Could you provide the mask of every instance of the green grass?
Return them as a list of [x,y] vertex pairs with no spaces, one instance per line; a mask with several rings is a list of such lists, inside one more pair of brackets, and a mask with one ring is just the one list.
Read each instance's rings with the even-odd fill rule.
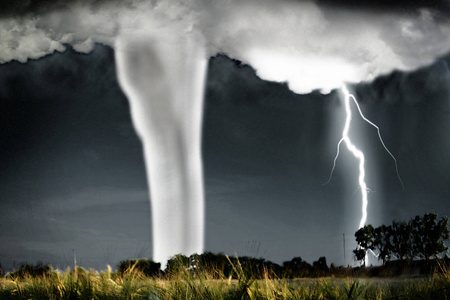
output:
[[0,299],[178,299],[450,299],[450,272],[446,271],[432,277],[412,278],[339,278],[299,279],[280,279],[271,277],[267,272],[262,279],[256,279],[238,264],[233,264],[234,279],[222,277],[217,280],[217,272],[195,272],[191,270],[183,270],[158,278],[149,278],[132,268],[121,274],[115,273],[109,268],[105,271],[99,273],[94,270],[87,271],[81,268],[74,270],[68,269],[64,272],[52,271],[40,277],[33,277],[29,276],[13,278],[9,277],[0,278]]

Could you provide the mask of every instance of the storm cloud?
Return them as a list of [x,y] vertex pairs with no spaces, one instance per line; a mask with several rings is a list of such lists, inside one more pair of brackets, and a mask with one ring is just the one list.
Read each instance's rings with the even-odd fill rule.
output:
[[371,1],[359,4],[349,1],[330,2],[249,0],[245,1],[213,1],[195,0],[149,1],[130,0],[121,2],[113,1],[29,1],[22,5],[16,4],[6,11],[0,21],[0,62],[4,63],[13,60],[24,62],[44,56],[57,51],[63,51],[69,43],[76,51],[87,53],[93,49],[94,42],[114,46],[118,37],[142,31],[163,38],[169,34],[168,27],[201,38],[196,41],[205,47],[208,57],[221,52],[251,65],[262,79],[288,83],[290,88],[297,93],[306,93],[316,89],[328,92],[346,82],[370,81],[382,74],[387,74],[395,69],[410,70],[429,64],[436,58],[446,53],[450,48],[450,21],[444,17],[448,4],[444,2],[428,2],[416,1],[407,6],[400,2],[391,10],[383,9],[383,4],[373,5]]

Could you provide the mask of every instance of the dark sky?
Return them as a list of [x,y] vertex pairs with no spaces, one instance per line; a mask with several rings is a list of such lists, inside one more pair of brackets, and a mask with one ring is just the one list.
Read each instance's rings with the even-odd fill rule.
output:
[[[141,145],[132,126],[127,101],[117,84],[113,49],[97,44],[94,51],[87,55],[68,50],[23,64],[15,62],[0,65],[0,141],[0,262],[7,271],[22,261],[34,262],[41,260],[63,269],[72,262],[72,248],[76,252],[79,265],[103,269],[110,263],[113,267],[122,259],[151,256],[150,208]],[[255,74],[253,69],[225,56],[210,59],[206,89],[203,136],[206,200],[206,250],[231,254],[260,256],[279,263],[298,255],[310,262],[326,255],[329,263],[344,264],[342,233],[346,235],[346,263],[352,263],[353,234],[358,227],[361,207],[357,182],[356,163],[343,146],[332,181],[326,185],[344,121],[343,106],[337,93],[296,95],[283,84],[262,81]],[[399,171],[405,185],[404,191],[396,177],[394,162],[378,142],[376,131],[355,116],[350,134],[366,154],[367,182],[370,189],[368,223],[375,225],[408,218],[428,212],[450,215],[450,134],[450,81],[449,56],[413,73],[394,72],[373,81],[352,86],[366,116],[379,126],[386,145],[398,160]]]
[[[446,14],[450,13],[450,5],[448,1],[444,0],[317,0],[316,3],[321,6],[328,6],[334,8],[345,7],[346,9],[384,11],[390,11],[411,12],[423,8],[431,8]],[[122,2],[118,0],[31,0],[25,1],[5,0],[0,3],[0,15],[11,15],[35,13],[40,13],[55,9],[64,8],[74,4],[92,5],[97,8],[109,3],[113,5]],[[309,2],[304,0],[294,0],[294,2]],[[131,0],[121,0],[126,3],[131,3]]]

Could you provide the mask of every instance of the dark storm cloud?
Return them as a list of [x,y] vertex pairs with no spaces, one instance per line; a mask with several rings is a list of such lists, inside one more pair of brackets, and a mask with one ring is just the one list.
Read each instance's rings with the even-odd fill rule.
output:
[[[411,1],[403,0],[332,0],[316,0],[315,2],[321,5],[331,6],[336,8],[355,9],[367,10],[390,11],[395,10],[403,12],[409,12],[420,9],[425,8],[448,13],[450,12],[450,5],[448,1],[442,0],[415,0]],[[105,0],[27,0],[23,1],[5,0],[0,5],[0,16],[4,16],[31,13],[42,13],[57,9],[65,8],[74,4],[90,5],[99,8],[103,5],[108,4],[119,4],[125,2],[131,3],[133,1]],[[296,2],[306,2],[308,1],[296,0]]]
[[[119,116],[115,110],[121,107],[127,109],[128,105],[118,86],[111,83],[116,83],[112,52],[106,48],[99,47],[90,56],[78,55],[71,49],[64,54],[54,55],[41,63],[37,62],[32,63],[27,66],[15,62],[2,66],[0,93],[3,111],[8,111],[0,121],[1,131],[0,136],[4,145],[0,150],[1,154],[9,156],[9,160],[4,162],[5,171],[15,167],[15,163],[27,156],[31,147],[43,154],[47,151],[47,157],[52,157],[53,153],[68,147],[67,145],[75,141],[87,141],[94,142],[95,132],[91,123],[87,122],[96,114],[103,112],[111,112],[103,115],[105,119],[121,119],[124,123],[130,120],[128,116]],[[121,135],[121,133],[112,131],[104,126],[103,130],[107,136]],[[83,128],[87,135],[81,136],[72,130]],[[74,159],[90,153],[81,151],[75,155]],[[41,147],[44,140],[52,147]],[[102,162],[102,158],[97,158],[97,164]],[[129,132],[134,133],[130,125]],[[92,74],[102,74],[97,76]]]
[[[391,177],[379,173],[384,201],[389,198],[389,202],[385,204],[386,217],[393,215],[400,219],[407,219],[408,215],[419,214],[429,211],[445,214],[449,214],[448,207],[445,203],[450,191],[448,184],[450,180],[450,142],[447,131],[450,125],[450,116],[448,112],[450,101],[450,74],[446,63],[439,61],[432,65],[412,73],[401,73],[397,72],[385,77],[379,78],[371,84],[356,86],[357,96],[364,104],[367,117],[380,126],[385,136],[399,161],[400,173],[405,182],[405,191],[399,191]],[[377,163],[384,166],[386,171],[389,167],[389,160],[378,159]]]
[[448,14],[450,13],[450,5],[449,1],[443,0],[378,0],[315,0],[319,5],[328,6],[333,8],[348,9],[354,9],[366,11],[373,11],[378,13],[391,12],[395,11],[402,13],[414,13],[421,9],[431,9],[439,13]]
[[0,17],[7,17],[21,15],[34,14],[38,14],[47,13],[53,10],[58,10],[65,9],[75,4],[80,5],[88,5],[93,7],[97,9],[101,9],[102,5],[109,4],[114,5],[122,2],[129,2],[131,1],[117,0],[25,0],[21,1],[11,0],[3,0],[0,4]]

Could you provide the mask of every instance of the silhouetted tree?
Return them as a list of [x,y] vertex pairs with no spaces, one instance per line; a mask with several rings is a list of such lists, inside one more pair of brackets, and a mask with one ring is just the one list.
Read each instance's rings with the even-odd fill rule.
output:
[[353,250],[355,260],[361,262],[361,264],[365,264],[365,258],[367,253],[365,249],[361,248],[358,248]]
[[394,257],[401,261],[417,257],[424,259],[428,262],[431,258],[436,257],[448,249],[445,243],[449,238],[448,218],[444,216],[438,219],[436,214],[432,213],[427,213],[423,217],[417,216],[408,222],[401,222],[393,221],[391,226],[382,225],[374,229],[371,225],[367,225],[356,232],[355,236],[358,248],[353,251],[355,255],[355,259],[364,261],[367,249],[378,253],[378,258],[383,260],[383,264],[387,261]]
[[190,257],[181,254],[177,254],[168,260],[166,271],[168,273],[178,273],[178,272],[187,270],[191,268],[191,262]]
[[369,249],[373,250],[374,235],[373,237],[374,230],[373,226],[369,224],[370,225],[366,225],[358,230],[355,234],[356,241],[361,248],[365,249]]
[[270,276],[277,278],[281,277],[283,272],[283,268],[278,264],[274,263],[270,261],[266,261],[264,264],[268,274]]
[[327,263],[326,261],[326,257],[321,257],[317,260],[319,261],[314,261],[313,263],[313,267],[319,269],[328,269]]
[[162,275],[161,267],[160,263],[153,262],[152,260],[144,259],[137,260],[130,260],[120,261],[117,272],[122,275],[127,272],[131,272],[135,271],[140,272],[146,276],[151,277],[158,277]]
[[263,273],[264,273],[264,264],[265,260],[261,258],[259,258],[259,259],[246,256],[244,256],[238,258],[238,262],[242,267],[243,272],[244,272],[246,277],[249,278],[251,277],[256,278],[261,278]]
[[326,257],[321,257],[317,260],[319,261],[314,261],[313,264],[314,272],[316,276],[323,276],[327,275],[329,271],[326,260]]
[[0,278],[3,278],[5,274],[1,264],[1,261],[0,263]]
[[20,269],[16,270],[9,274],[10,277],[15,278],[36,277],[42,277],[50,274],[52,268],[50,264],[45,265],[41,262],[39,262],[35,265],[34,265],[26,263],[22,263],[19,268]]
[[210,252],[206,252],[202,254],[192,254],[189,258],[189,262],[191,271],[202,273],[206,272],[213,276],[217,278],[221,278],[227,274],[231,271],[231,266],[228,261],[228,260],[224,254],[220,253],[216,255]]
[[413,232],[413,228],[410,222],[399,222],[393,221],[391,229],[392,231],[391,235],[392,237],[391,253],[401,261],[408,259],[412,259],[412,254],[414,246]]
[[391,226],[382,225],[374,229],[373,238],[374,236],[373,245],[373,251],[378,251],[378,259],[383,261],[383,266],[386,262],[391,260],[392,255],[392,251],[393,247],[392,240],[393,231]]
[[373,226],[369,224],[370,225],[366,225],[355,232],[355,236],[357,244],[358,244],[357,248],[353,252],[355,256],[356,260],[361,261],[365,264],[365,259],[366,254],[369,249],[373,251],[374,249],[374,230]]
[[437,220],[437,214],[433,213],[428,213],[422,217],[416,216],[411,222],[414,244],[412,254],[420,258],[424,259],[428,262],[430,258],[435,257],[448,249],[444,242],[449,239],[448,218],[444,216]]
[[306,277],[310,275],[312,270],[312,269],[311,265],[301,259],[301,257],[295,257],[289,261],[283,262],[283,272],[285,277],[291,278]]
[[212,275],[218,278],[224,277],[229,277],[232,271],[232,267],[227,258],[225,254],[221,253],[217,254],[214,254],[210,252],[207,252],[199,255],[198,260],[199,258],[198,265],[199,271],[206,270]]

